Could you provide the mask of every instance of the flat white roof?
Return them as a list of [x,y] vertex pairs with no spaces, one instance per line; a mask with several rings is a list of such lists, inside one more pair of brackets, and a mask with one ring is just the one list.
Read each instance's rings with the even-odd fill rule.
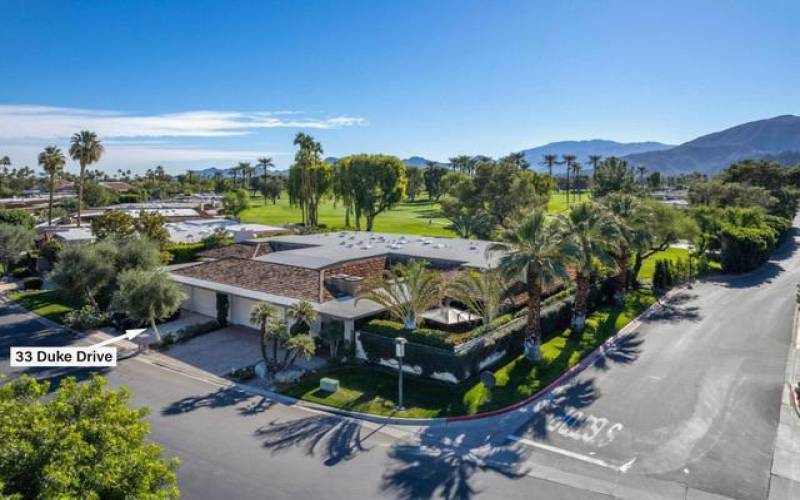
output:
[[256,260],[313,269],[320,269],[351,260],[383,255],[395,255],[434,261],[451,261],[467,267],[482,268],[493,267],[499,258],[497,254],[487,255],[486,248],[493,243],[489,241],[438,237],[426,237],[386,233],[343,231],[310,235],[294,235],[280,236],[258,241],[268,241],[272,243],[303,246],[298,248],[276,251],[257,257]]
[[239,223],[235,221],[224,219],[200,219],[187,221],[166,223],[165,227],[170,234],[170,240],[177,242],[188,243],[200,241],[205,237],[211,235],[218,228],[223,228],[229,233],[233,235],[241,232],[259,235],[279,233],[285,231],[285,228],[260,224],[248,223]]

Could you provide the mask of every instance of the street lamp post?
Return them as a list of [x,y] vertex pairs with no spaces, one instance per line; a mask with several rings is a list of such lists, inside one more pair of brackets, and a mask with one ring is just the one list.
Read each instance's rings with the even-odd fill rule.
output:
[[401,411],[404,410],[403,401],[403,360],[405,352],[405,345],[408,341],[402,337],[397,337],[395,340],[396,357],[398,358],[398,403],[395,410]]

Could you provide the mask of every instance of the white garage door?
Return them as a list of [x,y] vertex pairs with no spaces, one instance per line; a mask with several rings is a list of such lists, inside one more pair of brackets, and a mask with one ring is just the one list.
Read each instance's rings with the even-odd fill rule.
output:
[[236,296],[231,296],[231,323],[248,327],[258,328],[258,326],[250,323],[250,316],[252,309],[257,303],[256,301]]
[[199,288],[194,288],[193,293],[191,310],[198,313],[215,318],[217,313],[216,310],[216,292]]

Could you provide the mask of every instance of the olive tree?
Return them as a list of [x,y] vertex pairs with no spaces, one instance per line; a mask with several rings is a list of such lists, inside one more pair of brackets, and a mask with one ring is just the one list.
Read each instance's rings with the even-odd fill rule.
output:
[[169,317],[177,311],[185,297],[182,286],[170,279],[166,272],[160,269],[149,270],[131,269],[122,273],[118,280],[118,288],[113,296],[111,308],[126,315],[131,319],[143,323],[149,323],[156,337],[157,342],[161,342],[161,336],[155,321]]

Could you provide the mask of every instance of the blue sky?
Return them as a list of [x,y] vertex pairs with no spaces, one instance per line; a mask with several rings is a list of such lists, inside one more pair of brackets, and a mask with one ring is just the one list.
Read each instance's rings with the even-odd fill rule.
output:
[[800,69],[800,2],[792,1],[473,1],[339,1],[253,2],[156,1],[116,2],[3,0],[0,36],[0,155],[8,154],[17,166],[34,165],[36,152],[49,143],[66,146],[68,133],[84,126],[97,131],[108,145],[101,169],[131,168],[140,172],[159,164],[174,172],[206,166],[226,166],[270,153],[280,166],[289,166],[293,134],[303,129],[321,140],[327,156],[371,151],[443,159],[458,154],[498,155],[558,140],[604,138],[622,141],[655,140],[676,143],[745,121],[798,112]]

